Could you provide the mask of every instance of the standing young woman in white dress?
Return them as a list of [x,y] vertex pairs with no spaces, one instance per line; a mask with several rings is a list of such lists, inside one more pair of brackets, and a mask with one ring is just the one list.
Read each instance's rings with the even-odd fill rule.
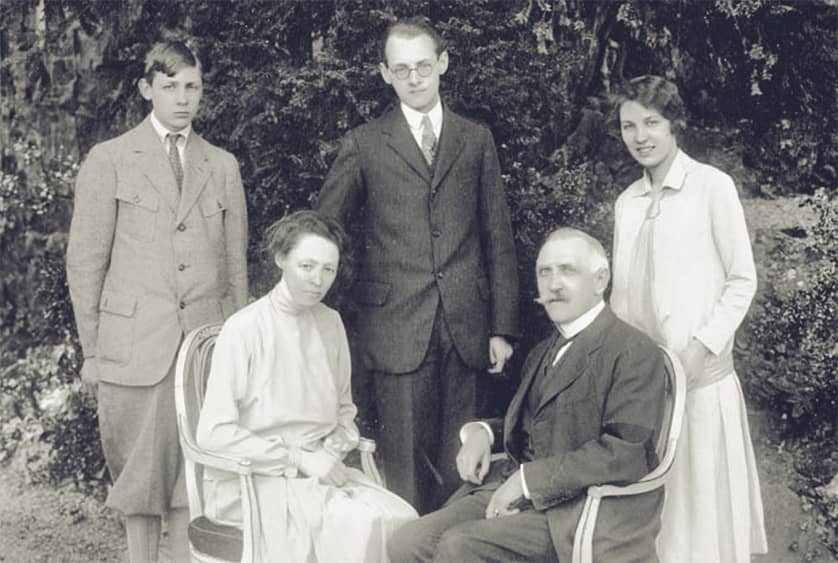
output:
[[687,374],[688,392],[685,419],[673,470],[667,485],[657,552],[664,563],[750,563],[750,554],[767,552],[761,496],[742,391],[734,368],[732,351],[735,331],[745,316],[756,289],[756,272],[742,207],[732,179],[722,171],[694,160],[679,149],[677,136],[686,125],[684,105],[674,84],[658,76],[640,76],[625,84],[616,101],[622,138],[633,158],[644,167],[643,175],[618,197],[615,210],[614,269],[611,303],[615,314],[678,353]]
[[[262,532],[259,561],[376,563],[386,561],[386,540],[397,526],[418,516],[411,506],[398,496],[372,483],[363,473],[342,463],[343,456],[358,444],[359,432],[353,420],[357,412],[351,396],[349,347],[340,314],[321,303],[336,278],[346,238],[339,224],[312,211],[299,211],[278,221],[267,231],[267,247],[281,272],[281,280],[269,293],[227,319],[216,343],[206,394],[199,421],[197,439],[200,446],[214,452],[232,454],[252,461]],[[241,523],[238,476],[208,468],[205,475],[206,515],[219,523]]]

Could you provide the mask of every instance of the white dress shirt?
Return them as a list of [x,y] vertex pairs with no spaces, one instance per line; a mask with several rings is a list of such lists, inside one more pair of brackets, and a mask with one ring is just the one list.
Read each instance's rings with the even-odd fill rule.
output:
[[[401,102],[401,109],[407,121],[411,133],[420,150],[422,146],[422,127],[421,122],[425,114],[410,107]],[[430,120],[434,134],[438,142],[441,134],[443,119],[443,113],[441,101],[437,101],[437,103],[427,114]]]
[[185,163],[185,157],[184,153],[189,134],[191,133],[191,125],[188,126],[178,131],[170,131],[159,121],[152,110],[150,118],[151,123],[154,129],[161,141],[167,154],[169,151],[169,147],[166,138],[167,134],[175,133],[181,135],[176,144],[181,163],[183,166]]

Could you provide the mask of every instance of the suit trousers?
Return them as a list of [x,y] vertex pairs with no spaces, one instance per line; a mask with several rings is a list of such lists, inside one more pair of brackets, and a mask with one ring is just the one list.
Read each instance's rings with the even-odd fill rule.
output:
[[427,352],[423,361],[415,371],[401,374],[373,371],[372,375],[379,426],[377,434],[378,449],[387,487],[411,503],[421,515],[440,507],[460,484],[455,459],[460,447],[458,433],[462,425],[475,418],[479,402],[478,373],[463,362],[455,347],[440,306],[438,307]]
[[542,563],[558,563],[545,513],[531,509],[512,515],[486,519],[485,510],[496,487],[492,487],[458,497],[441,509],[404,525],[397,530],[388,543],[388,554],[391,561],[402,563],[423,563],[428,562],[443,563],[528,561]]

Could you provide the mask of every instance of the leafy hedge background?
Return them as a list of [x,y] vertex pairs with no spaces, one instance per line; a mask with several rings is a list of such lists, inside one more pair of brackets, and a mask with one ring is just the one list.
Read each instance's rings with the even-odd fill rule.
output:
[[[135,89],[145,51],[156,39],[173,36],[188,39],[199,52],[205,67],[205,98],[195,126],[205,137],[235,153],[241,164],[250,213],[252,293],[259,296],[273,281],[273,272],[259,260],[258,245],[265,226],[288,211],[311,205],[343,132],[380,114],[394,99],[377,72],[379,35],[395,16],[427,14],[448,40],[451,65],[443,81],[443,96],[453,109],[487,124],[495,135],[514,223],[523,291],[524,348],[543,331],[546,319],[528,297],[535,294],[532,266],[536,243],[545,230],[559,223],[575,224],[610,242],[613,200],[639,172],[622,146],[604,100],[616,81],[643,73],[663,74],[678,82],[690,112],[690,129],[681,142],[690,153],[731,173],[744,195],[761,197],[808,193],[818,223],[793,234],[761,267],[761,291],[737,351],[749,399],[777,414],[786,436],[803,444],[802,466],[810,491],[835,474],[836,378],[836,193],[838,33],[835,0],[688,0],[326,1],[261,0],[5,0],[0,6],[0,94],[2,98],[2,170],[0,184],[0,461],[17,460],[32,482],[74,480],[82,485],[106,478],[98,445],[94,396],[78,382],[79,354],[64,275],[64,253],[77,165],[93,144],[118,134],[141,120],[148,110]],[[838,522],[838,508],[831,504],[833,522]],[[509,390],[498,383],[497,398]]]

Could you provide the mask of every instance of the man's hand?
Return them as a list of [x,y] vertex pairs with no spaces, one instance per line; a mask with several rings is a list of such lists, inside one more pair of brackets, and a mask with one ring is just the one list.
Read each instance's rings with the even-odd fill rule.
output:
[[687,386],[688,390],[693,389],[703,372],[706,361],[712,352],[707,349],[703,343],[696,338],[692,338],[687,347],[681,356],[682,365],[684,369],[687,381]]
[[98,366],[95,357],[91,356],[84,359],[80,373],[82,382],[87,384],[94,385],[99,382]]
[[498,373],[502,372],[508,359],[513,355],[513,348],[510,342],[504,336],[491,336],[489,343],[490,364],[489,373]]
[[521,479],[520,469],[514,473],[495,491],[486,508],[485,517],[488,519],[508,515],[517,514],[520,510],[511,506],[524,497]]
[[468,430],[467,435],[456,457],[457,468],[461,479],[478,485],[482,483],[490,467],[491,446],[489,434],[480,426],[475,424]]

